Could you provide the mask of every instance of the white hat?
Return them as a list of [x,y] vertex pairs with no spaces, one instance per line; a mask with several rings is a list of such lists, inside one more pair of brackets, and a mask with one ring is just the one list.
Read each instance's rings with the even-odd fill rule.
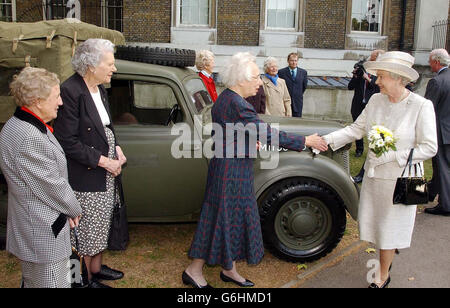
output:
[[404,52],[396,51],[393,51],[380,54],[376,61],[369,61],[364,63],[364,66],[367,72],[375,76],[378,70],[382,70],[394,73],[407,78],[411,81],[415,81],[420,77],[416,70],[412,68],[415,58],[409,54]]

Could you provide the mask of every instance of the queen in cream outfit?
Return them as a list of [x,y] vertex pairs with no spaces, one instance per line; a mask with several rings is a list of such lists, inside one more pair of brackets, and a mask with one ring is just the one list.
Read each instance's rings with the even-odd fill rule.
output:
[[404,52],[387,52],[374,61],[366,62],[365,67],[368,72],[378,76],[377,83],[382,93],[373,95],[365,109],[353,124],[323,137],[334,151],[347,144],[364,137],[374,125],[382,125],[393,131],[396,144],[397,151],[390,151],[377,158],[374,153],[370,150],[364,167],[368,171],[363,180],[360,199],[358,219],[361,240],[371,242],[380,250],[381,278],[378,282],[371,284],[371,287],[385,287],[390,283],[389,269],[393,259],[395,249],[410,248],[416,213],[416,206],[407,206],[400,204],[393,204],[393,195],[397,177],[400,177],[406,164],[410,150],[414,148],[413,163],[422,162],[433,157],[437,150],[437,141],[434,109],[431,101],[409,91],[405,88],[406,84],[417,79],[419,75],[412,67],[415,58]]

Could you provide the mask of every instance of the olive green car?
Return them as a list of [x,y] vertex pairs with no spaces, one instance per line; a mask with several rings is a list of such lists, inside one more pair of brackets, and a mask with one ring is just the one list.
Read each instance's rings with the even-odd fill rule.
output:
[[[116,61],[117,70],[108,90],[112,116],[118,140],[128,160],[123,170],[123,184],[130,222],[196,222],[201,210],[205,189],[209,159],[204,155],[210,138],[210,111],[212,102],[198,74],[191,69],[120,60]],[[265,244],[274,254],[283,259],[298,262],[311,261],[322,257],[335,248],[343,236],[346,225],[346,210],[353,218],[357,216],[359,193],[349,174],[349,161],[348,148],[335,152],[329,151],[316,156],[309,149],[303,152],[279,151],[277,168],[262,169],[265,158],[255,158],[255,185],[254,189],[260,210],[261,222]],[[323,135],[341,128],[339,124],[331,122],[268,116],[260,116],[266,123],[278,123],[281,130],[306,135],[317,133]],[[3,224],[6,220],[5,199],[3,192],[0,219]],[[189,128],[187,138],[181,138],[179,127]],[[172,153],[181,149],[185,156],[180,158]],[[183,146],[178,146],[183,139]]]

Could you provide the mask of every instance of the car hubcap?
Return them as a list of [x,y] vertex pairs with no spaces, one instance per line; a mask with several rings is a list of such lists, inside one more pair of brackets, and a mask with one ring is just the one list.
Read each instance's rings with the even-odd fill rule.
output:
[[310,250],[314,248],[320,248],[319,245],[327,238],[331,231],[332,218],[330,212],[324,203],[317,199],[309,197],[299,197],[289,201],[281,207],[275,219],[275,231],[277,236],[282,243],[289,248],[297,250]]

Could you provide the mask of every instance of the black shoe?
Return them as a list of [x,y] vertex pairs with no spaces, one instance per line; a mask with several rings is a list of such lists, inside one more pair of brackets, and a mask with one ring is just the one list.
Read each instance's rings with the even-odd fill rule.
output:
[[391,279],[389,275],[387,279],[381,286],[376,285],[378,284],[372,283],[370,284],[368,288],[387,288],[387,287],[391,281]]
[[116,280],[120,279],[124,277],[124,273],[116,270],[112,269],[105,265],[102,265],[99,273],[93,273],[92,276],[94,278],[97,280]]
[[361,157],[363,153],[364,152],[360,150],[356,150],[355,155],[355,157]]
[[429,214],[438,215],[446,216],[450,216],[450,212],[444,211],[440,205],[438,203],[438,205],[432,208],[426,208],[424,212]]
[[214,288],[208,284],[206,286],[202,286],[198,284],[184,271],[182,275],[182,280],[185,285],[190,285],[194,288],[203,288],[205,289]]
[[220,277],[222,281],[227,282],[232,282],[236,284],[241,287],[253,287],[254,285],[254,283],[249,280],[245,279],[247,280],[244,282],[239,282],[227,276],[221,272],[220,273]]
[[87,287],[88,288],[113,288],[109,286],[102,283],[95,279],[92,279],[89,283]]

